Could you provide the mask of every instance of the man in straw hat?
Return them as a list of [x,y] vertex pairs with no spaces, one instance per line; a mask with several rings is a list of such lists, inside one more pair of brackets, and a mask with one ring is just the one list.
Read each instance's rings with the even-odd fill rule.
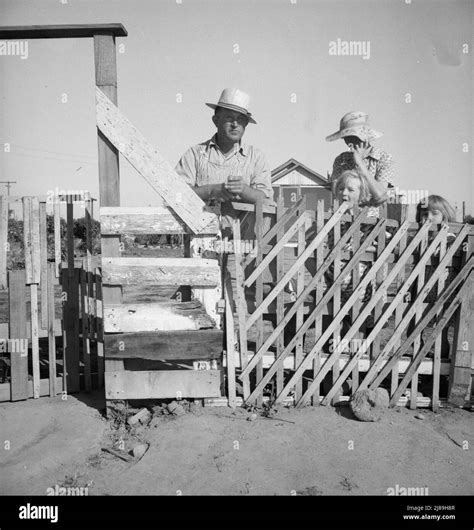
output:
[[368,122],[368,114],[358,111],[353,111],[344,115],[340,122],[340,126],[338,131],[326,137],[326,141],[333,141],[342,138],[349,148],[349,152],[343,152],[334,159],[333,169],[330,179],[333,185],[333,193],[337,178],[346,170],[356,170],[366,179],[371,197],[369,204],[378,205],[386,201],[388,188],[393,188],[393,160],[391,154],[371,145],[372,141],[382,136],[384,134],[371,128]]
[[222,217],[236,215],[230,203],[236,200],[249,203],[256,203],[259,197],[271,200],[273,196],[271,181],[271,173],[263,153],[258,149],[241,141],[248,123],[256,123],[248,109],[251,96],[236,88],[228,88],[223,91],[217,104],[205,103],[215,111],[211,119],[218,130],[212,138],[188,149],[176,166],[176,170],[205,202],[222,203]]
[[[209,140],[193,146],[186,151],[177,164],[176,170],[203,200],[210,206],[218,206],[220,210],[222,237],[232,239],[232,220],[240,215],[232,206],[232,201],[239,201],[247,203],[256,203],[259,198],[269,201],[273,199],[273,190],[271,184],[271,173],[263,153],[258,148],[241,142],[248,123],[257,124],[249,109],[250,95],[237,88],[227,88],[222,91],[218,103],[205,103],[215,111],[212,120],[217,130]],[[252,244],[255,239],[255,214],[247,215],[241,229],[241,240]],[[272,284],[272,276],[267,270],[264,274],[264,281],[268,284]],[[270,228],[270,217],[264,216],[264,233]]]

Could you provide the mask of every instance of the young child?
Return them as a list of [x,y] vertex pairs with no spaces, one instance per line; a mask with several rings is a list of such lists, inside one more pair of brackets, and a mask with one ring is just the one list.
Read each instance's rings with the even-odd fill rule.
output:
[[420,225],[427,220],[435,224],[438,224],[451,222],[455,222],[455,211],[446,199],[438,195],[429,195],[426,200],[421,201],[417,206],[416,220]]
[[[446,199],[438,195],[429,195],[426,199],[422,201],[417,205],[416,220],[421,227],[427,221],[437,225],[451,222],[455,222],[455,212],[453,208]],[[425,281],[432,275],[439,262],[439,249],[431,258],[431,263],[425,267]],[[449,358],[449,349],[450,347],[447,336],[447,326],[442,333],[442,358]],[[435,285],[425,299],[425,303],[432,304],[438,299],[438,287]],[[411,289],[412,299],[416,298],[416,293],[419,281],[415,281]],[[410,335],[415,326],[415,321],[413,318],[407,327],[407,335]],[[455,237],[453,233],[447,233],[447,239],[448,247]],[[452,277],[453,271],[452,267],[448,267],[448,277],[445,281],[449,283]],[[427,325],[431,327],[435,324],[434,320]],[[421,337],[421,346],[424,344],[423,337]],[[450,324],[454,321],[452,317]],[[432,235],[429,239],[432,240]]]

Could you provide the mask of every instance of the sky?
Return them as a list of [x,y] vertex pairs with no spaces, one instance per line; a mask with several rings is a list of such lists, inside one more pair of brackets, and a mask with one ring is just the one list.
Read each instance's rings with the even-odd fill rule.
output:
[[[118,107],[173,166],[187,147],[210,138],[215,131],[206,102],[216,103],[223,88],[236,86],[252,95],[250,109],[258,124],[248,126],[243,140],[262,149],[272,170],[292,157],[325,176],[331,169],[334,158],[347,148],[341,140],[328,143],[324,137],[338,130],[340,118],[347,112],[359,109],[369,114],[371,125],[385,135],[373,143],[392,154],[396,162],[395,185],[402,190],[423,190],[443,196],[454,205],[466,201],[466,212],[474,214],[473,158],[473,1],[469,0],[79,0],[0,0],[0,26],[29,25],[123,23],[129,37],[117,38]],[[28,56],[0,55],[0,180],[14,180],[11,195],[45,195],[52,190],[86,190],[99,197],[93,44],[92,39],[46,39],[28,41]],[[144,206],[160,204],[160,199],[139,174],[121,157],[121,205]],[[359,42],[371,53],[347,56],[329,53],[336,40]],[[0,194],[7,191],[0,183]]]

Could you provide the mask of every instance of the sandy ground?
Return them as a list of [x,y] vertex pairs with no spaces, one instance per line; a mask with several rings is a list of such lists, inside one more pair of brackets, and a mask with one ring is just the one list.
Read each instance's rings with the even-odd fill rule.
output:
[[[429,495],[472,495],[474,491],[474,427],[472,412],[456,409],[442,409],[438,414],[425,410],[389,409],[378,423],[362,423],[354,419],[347,407],[309,407],[303,410],[281,409],[272,420],[259,415],[255,421],[248,421],[249,412],[242,409],[216,408],[198,408],[179,417],[159,415],[153,418],[151,424],[134,429],[133,434],[122,432],[127,444],[141,440],[150,446],[140,461],[125,462],[102,451],[101,446],[110,446],[121,435],[102,415],[104,406],[100,392],[89,395],[69,396],[67,400],[44,398],[0,405],[0,421],[2,438],[0,494],[46,494],[47,488],[57,486],[88,487],[88,495],[198,495],[368,495],[387,495],[387,488],[404,487],[428,488]],[[422,411],[424,419],[414,417]]]

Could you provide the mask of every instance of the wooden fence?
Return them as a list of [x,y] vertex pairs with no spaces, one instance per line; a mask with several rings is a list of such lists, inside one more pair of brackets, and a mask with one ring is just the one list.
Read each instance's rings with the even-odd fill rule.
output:
[[[0,401],[33,398],[101,387],[103,379],[103,351],[101,289],[101,277],[97,260],[92,255],[92,242],[91,227],[93,199],[87,194],[83,196],[70,195],[51,197],[0,197],[1,270],[2,286],[0,290],[2,314],[0,333],[2,352],[1,358],[4,382],[0,384]],[[74,204],[79,201],[83,204],[86,223],[86,254],[82,261],[74,258]],[[21,204],[23,225],[23,249],[15,248],[8,240],[9,210],[15,204]],[[66,221],[65,248],[61,248],[61,205],[66,207]],[[15,270],[7,270],[8,254],[13,251],[22,258],[18,263],[9,263]],[[47,231],[47,214],[51,208],[53,230]],[[24,269],[18,269],[24,264]]]
[[[440,384],[448,382],[448,388],[443,387],[443,397],[460,406],[469,400],[473,361],[472,315],[474,230],[472,226],[453,223],[440,228],[383,218],[368,218],[366,209],[349,216],[346,202],[325,213],[322,200],[318,205],[312,227],[308,232],[304,197],[285,212],[280,199],[274,225],[267,234],[257,233],[256,250],[246,255],[236,246],[232,275],[235,279],[235,317],[239,349],[231,362],[241,384],[243,402],[248,405],[261,405],[264,399],[277,403],[290,401],[299,406],[311,403],[324,405],[348,399],[357,389],[374,388],[383,385],[389,392],[391,405],[408,403],[410,407],[430,406],[436,411],[440,402]],[[272,262],[276,262],[276,282],[264,297],[263,273]],[[285,254],[292,238],[297,238],[294,260],[285,268]],[[296,299],[285,304],[285,287],[291,279],[296,286]],[[255,284],[255,310],[248,310],[249,289]],[[229,401],[238,402],[234,385],[229,385]],[[234,223],[234,240],[240,240],[240,220]],[[419,396],[419,383],[422,375],[426,395]],[[257,206],[257,227],[261,225],[262,208]],[[270,331],[263,324],[268,318],[274,321]],[[431,388],[426,392],[426,378]],[[248,342],[249,332],[255,340]]]

